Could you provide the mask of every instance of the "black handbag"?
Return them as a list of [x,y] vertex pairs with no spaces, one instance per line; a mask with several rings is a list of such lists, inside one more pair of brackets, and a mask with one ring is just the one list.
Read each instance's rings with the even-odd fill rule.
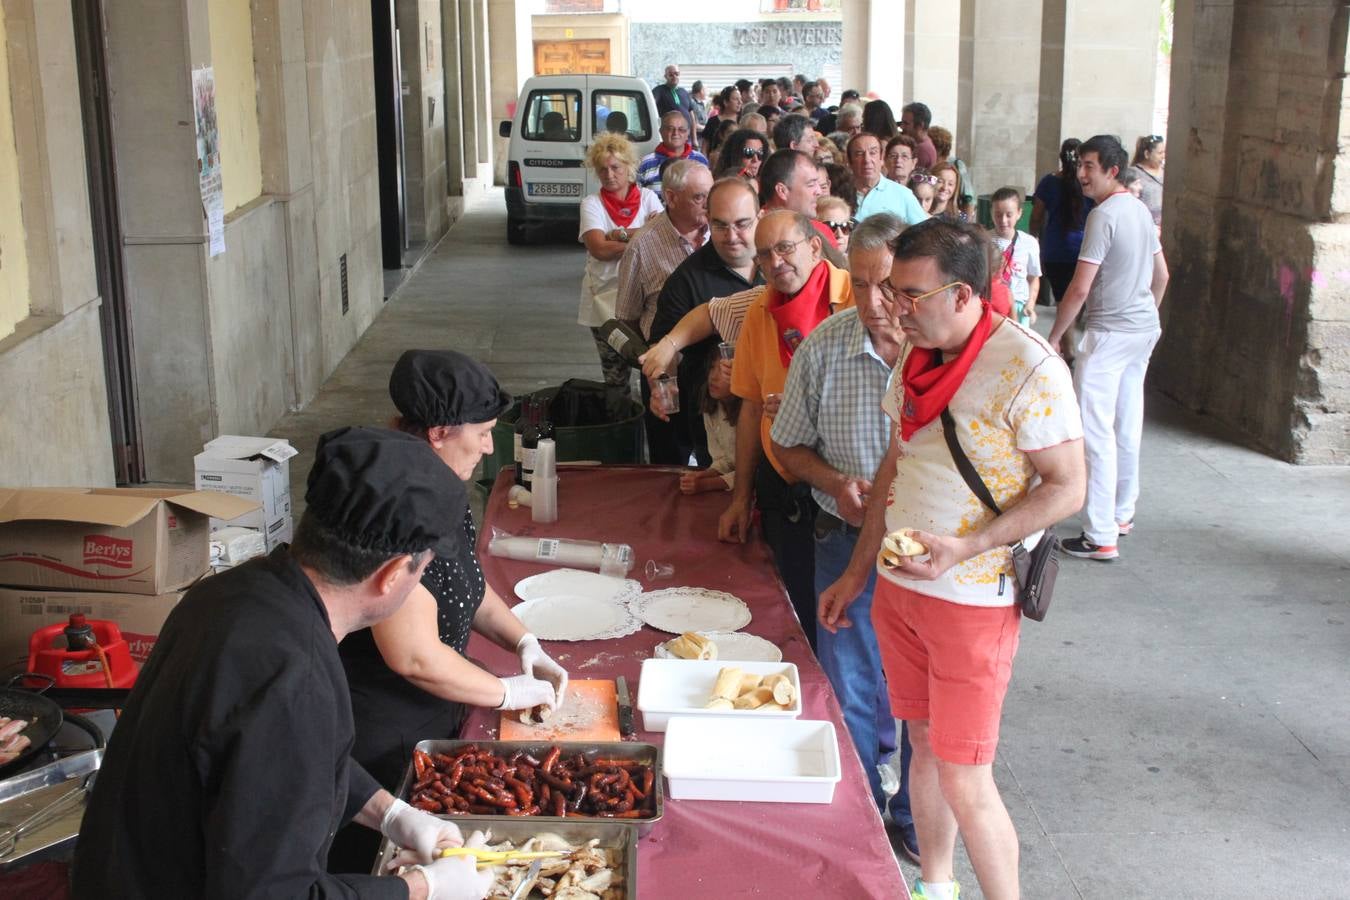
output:
[[[1019,590],[1019,603],[1023,615],[1035,621],[1044,621],[1051,601],[1059,567],[1060,543],[1052,526],[1046,528],[1037,546],[1029,550],[1020,540],[1010,546],[1014,571]],[[940,416],[944,435],[955,465],[972,492],[985,506],[999,516],[1002,512],[979,474],[961,447],[957,435],[955,423],[949,411],[944,408]]]

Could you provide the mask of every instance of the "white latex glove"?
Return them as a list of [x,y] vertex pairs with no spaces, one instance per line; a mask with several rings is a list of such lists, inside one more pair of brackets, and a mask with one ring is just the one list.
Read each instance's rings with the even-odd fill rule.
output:
[[552,684],[525,674],[500,679],[504,688],[504,700],[497,709],[508,710],[526,709],[544,705],[552,709],[557,709],[555,690]]
[[551,682],[556,690],[556,706],[561,706],[564,702],[568,679],[568,673],[543,650],[537,638],[532,633],[526,633],[518,642],[516,648],[523,673]]
[[[456,856],[437,860],[427,865],[418,866],[428,886],[428,900],[482,900],[492,887],[494,876],[492,867],[477,870],[474,856]],[[474,831],[464,846],[481,848],[486,846],[486,837],[482,832]]]
[[463,845],[463,839],[460,831],[455,824],[413,807],[402,800],[395,799],[387,811],[380,824],[381,833],[404,851],[403,864],[410,862],[427,863],[433,861],[435,852],[440,848]]

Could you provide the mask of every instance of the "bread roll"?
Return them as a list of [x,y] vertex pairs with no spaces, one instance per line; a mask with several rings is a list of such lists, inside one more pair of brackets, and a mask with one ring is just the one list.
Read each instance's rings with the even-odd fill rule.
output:
[[913,538],[911,529],[900,529],[887,534],[883,539],[883,550],[888,552],[897,557],[910,557],[923,555],[928,552],[928,548]]
[[740,686],[745,673],[738,667],[725,667],[720,670],[710,697],[716,698],[720,697],[732,701],[741,695]]

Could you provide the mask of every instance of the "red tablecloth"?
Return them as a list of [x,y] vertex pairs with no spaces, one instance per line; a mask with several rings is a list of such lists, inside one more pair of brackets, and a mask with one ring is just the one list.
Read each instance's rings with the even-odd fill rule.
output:
[[[728,499],[725,493],[681,496],[674,471],[655,467],[562,467],[559,482],[559,522],[535,526],[528,508],[511,510],[505,503],[511,472],[500,473],[487,505],[478,551],[488,583],[510,604],[518,602],[511,588],[521,578],[547,570],[548,566],[493,557],[485,549],[493,527],[515,535],[552,536],[626,543],[634,549],[634,573],[647,589],[687,585],[726,590],[747,602],[754,619],[745,630],[781,646],[786,660],[798,665],[803,689],[804,719],[833,721],[839,741],[843,773],[831,805],[666,800],[664,817],[640,844],[639,889],[642,898],[726,898],[746,896],[846,898],[901,898],[909,895],[830,685],[808,646],[763,542],[734,545],[716,541],[716,522]],[[648,628],[616,641],[546,642],[548,652],[576,678],[627,677],[635,702],[640,664],[668,634]],[[475,635],[468,653],[500,675],[519,671],[515,657]],[[477,709],[466,722],[465,738],[495,739],[499,712]],[[674,564],[674,578],[646,584],[641,571],[648,558]],[[641,741],[661,744],[665,734],[639,731]]]

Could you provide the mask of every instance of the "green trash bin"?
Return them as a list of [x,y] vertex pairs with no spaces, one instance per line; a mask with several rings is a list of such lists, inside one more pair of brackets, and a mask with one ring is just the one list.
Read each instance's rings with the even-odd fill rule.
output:
[[[630,414],[621,420],[600,425],[582,426],[556,426],[557,462],[582,461],[598,461],[605,464],[641,464],[644,442],[643,409],[639,403],[630,401]],[[492,431],[494,452],[482,460],[483,474],[480,483],[490,488],[501,468],[514,466],[514,431],[525,401],[534,398],[551,400],[557,391],[557,387],[541,390],[517,399],[509,409],[502,413]]]

